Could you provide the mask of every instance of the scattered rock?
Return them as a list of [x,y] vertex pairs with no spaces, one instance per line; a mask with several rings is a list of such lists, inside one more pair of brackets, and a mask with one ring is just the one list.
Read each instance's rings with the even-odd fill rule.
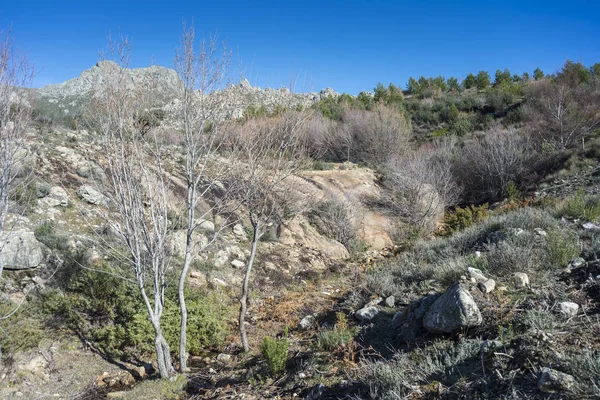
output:
[[478,287],[482,292],[487,294],[491,292],[495,289],[496,283],[493,279],[489,279],[484,282],[479,282]]
[[525,287],[529,286],[529,278],[527,274],[522,272],[518,272],[513,274],[511,278],[512,282],[516,284],[519,287]]
[[92,187],[88,185],[82,185],[77,191],[77,193],[82,199],[90,204],[98,205],[102,205],[106,203],[106,199],[104,195]]
[[242,225],[240,224],[235,224],[233,228],[233,233],[238,236],[245,237],[246,237],[246,233]]
[[310,328],[314,325],[316,321],[314,316],[313,315],[309,315],[307,316],[306,316],[299,322],[298,327],[299,330],[305,330]]
[[109,399],[122,398],[128,392],[122,391],[118,391],[114,392],[110,392],[106,394],[106,397]]
[[226,363],[230,361],[231,361],[231,355],[223,353],[221,353],[216,357],[217,361]]
[[534,230],[535,232],[538,236],[547,237],[548,235],[546,231],[540,228],[535,228]]
[[215,231],[215,225],[212,221],[204,220],[199,220],[198,222],[197,220],[198,228],[201,230],[205,232],[212,233]]
[[379,312],[378,308],[374,306],[368,306],[356,311],[355,316],[358,320],[364,322],[369,321],[375,317]]
[[579,308],[579,305],[575,303],[571,302],[562,302],[560,303],[559,304],[560,312],[566,316],[571,317],[576,316],[578,312]]
[[244,268],[246,265],[246,263],[240,260],[236,260],[238,259],[231,261],[231,265],[235,268],[240,269]]
[[582,224],[582,228],[586,230],[598,232],[600,231],[600,226],[590,222],[589,222]]
[[467,269],[468,275],[471,279],[475,279],[476,282],[484,282],[488,280],[488,278],[484,276],[482,271],[478,269],[470,267]]
[[394,296],[390,296],[385,299],[385,304],[386,306],[391,308],[395,306],[395,298]]
[[481,343],[481,351],[485,353],[492,351],[499,348],[503,347],[503,343],[501,341],[497,340],[486,340]]
[[464,328],[476,326],[480,325],[483,320],[478,307],[470,293],[460,284],[455,284],[436,300],[424,317],[423,322],[423,326],[429,331],[435,333],[453,333],[461,331]]
[[540,378],[538,382],[538,387],[541,392],[546,393],[554,393],[570,389],[575,383],[574,377],[568,374],[564,373],[548,368],[543,368]]
[[227,283],[219,278],[214,277],[210,279],[209,283],[210,283],[212,287],[227,287]]
[[1,234],[0,240],[4,243],[0,251],[0,255],[3,260],[5,269],[10,270],[24,270],[38,267],[44,261],[43,249],[42,244],[37,241],[33,232],[27,231],[14,231]]
[[568,267],[569,269],[573,269],[578,268],[584,266],[586,262],[585,259],[584,259],[580,257],[572,260],[569,262]]
[[379,297],[376,298],[371,300],[362,308],[367,308],[373,306],[379,305],[383,300],[383,298]]
[[423,318],[432,305],[441,296],[438,294],[433,294],[424,297],[419,300],[412,302],[406,309],[395,314],[392,321],[391,326],[394,331],[398,333],[402,340],[413,340],[419,336],[423,327]]

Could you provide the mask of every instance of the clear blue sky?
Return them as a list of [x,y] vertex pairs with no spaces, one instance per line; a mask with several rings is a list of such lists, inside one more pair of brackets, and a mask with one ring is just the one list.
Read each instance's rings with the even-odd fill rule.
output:
[[109,32],[125,34],[133,39],[133,67],[155,64],[171,67],[184,20],[194,20],[197,32],[208,34],[217,31],[235,52],[235,63],[241,62],[251,83],[263,87],[288,87],[293,79],[297,91],[319,90],[329,86],[338,91],[356,94],[362,90],[372,90],[378,81],[404,86],[410,76],[463,76],[482,69],[494,73],[497,68],[509,68],[512,73],[530,72],[539,65],[545,72],[555,72],[568,58],[589,65],[600,61],[600,0],[531,1],[527,0],[411,1],[244,1],[128,1],[124,0],[78,1],[0,0],[0,30],[12,26],[13,36],[35,65],[37,72],[35,86],[61,82],[76,76],[96,62]]

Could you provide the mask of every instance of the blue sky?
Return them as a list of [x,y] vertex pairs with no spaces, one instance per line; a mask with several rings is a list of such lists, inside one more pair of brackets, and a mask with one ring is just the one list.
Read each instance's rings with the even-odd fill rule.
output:
[[34,63],[37,71],[35,86],[61,82],[76,76],[95,63],[109,33],[129,35],[133,42],[132,67],[142,67],[152,63],[172,67],[174,53],[179,41],[183,20],[194,21],[198,35],[218,32],[234,52],[234,63],[244,66],[246,78],[254,85],[265,87],[289,87],[292,81],[296,91],[317,91],[325,87],[333,87],[336,91],[356,94],[362,90],[371,90],[379,81],[404,86],[410,76],[464,76],[470,72],[487,70],[493,75],[496,69],[509,68],[512,73],[532,72],[538,65],[546,72],[555,72],[568,58],[589,65],[600,61],[600,0],[541,1],[514,0],[478,1],[352,1],[205,1],[79,1],[0,0],[0,30],[11,26],[13,37]]

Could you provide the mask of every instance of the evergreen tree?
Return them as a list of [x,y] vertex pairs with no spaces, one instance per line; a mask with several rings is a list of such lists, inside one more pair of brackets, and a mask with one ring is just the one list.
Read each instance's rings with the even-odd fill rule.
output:
[[419,87],[418,83],[416,79],[412,77],[410,77],[406,86],[407,87],[407,91],[412,95],[418,95],[419,93]]
[[491,81],[489,73],[486,71],[479,71],[476,78],[477,86],[478,89],[481,90],[486,88],[490,86]]
[[453,77],[449,77],[447,81],[448,90],[451,91],[457,92],[460,91],[460,86],[457,78]]
[[542,68],[537,67],[534,71],[533,75],[535,80],[537,81],[543,79],[545,75],[544,76],[544,72],[540,69]]
[[465,89],[470,89],[476,87],[477,83],[477,79],[475,75],[471,73],[469,73],[463,82]]
[[374,98],[375,102],[386,102],[387,100],[388,95],[387,90],[380,81],[374,89]]

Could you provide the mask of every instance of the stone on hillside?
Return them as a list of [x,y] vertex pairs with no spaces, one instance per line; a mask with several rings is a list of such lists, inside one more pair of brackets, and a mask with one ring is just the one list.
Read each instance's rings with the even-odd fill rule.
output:
[[379,297],[376,298],[371,300],[367,303],[365,305],[363,308],[365,308],[378,305],[379,304],[383,301],[383,298]]
[[69,198],[67,193],[62,187],[58,186],[55,186],[50,189],[49,197],[58,201],[60,206],[65,207],[67,207],[69,203]]
[[579,257],[579,258],[574,259],[569,262],[568,267],[569,269],[573,269],[578,268],[584,266],[586,262],[584,258]]
[[518,272],[513,274],[511,278],[512,282],[516,284],[519,287],[525,287],[529,286],[529,278],[527,274],[522,272]]
[[488,280],[488,278],[484,276],[482,271],[478,269],[470,267],[467,270],[470,278],[475,279],[476,282],[484,282]]
[[223,353],[219,353],[217,357],[217,361],[226,363],[230,361],[231,359],[231,355]]
[[568,317],[572,317],[577,315],[579,309],[579,305],[575,303],[571,302],[562,302],[560,303],[559,304],[560,312],[566,316]]
[[548,236],[548,235],[546,231],[540,228],[535,228],[534,230],[537,235],[544,237]]
[[460,331],[464,328],[481,325],[483,319],[478,307],[470,293],[460,284],[455,284],[436,300],[424,317],[423,322],[423,326],[429,331],[435,333],[455,333]]
[[236,260],[238,259],[231,261],[232,268],[233,267],[237,269],[240,269],[245,267],[246,265],[246,263],[240,260]]
[[0,256],[2,257],[5,269],[10,270],[22,270],[34,268],[40,265],[43,261],[44,257],[42,244],[37,241],[33,232],[27,231],[13,231],[4,233],[0,239],[4,244],[0,251]]
[[503,343],[501,341],[497,340],[486,340],[481,343],[481,351],[485,353],[492,351],[499,348],[503,347]]
[[399,312],[394,315],[391,325],[392,328],[403,341],[412,340],[420,336],[423,325],[423,317],[435,301],[439,298],[439,294],[434,294],[423,297],[419,300],[411,302],[411,304],[402,311]]
[[583,229],[591,231],[599,232],[600,230],[600,226],[596,224],[589,222],[582,224]]
[[538,382],[538,387],[541,392],[546,393],[554,393],[567,390],[573,387],[575,382],[574,377],[568,374],[564,373],[548,368],[543,368],[540,378]]
[[198,222],[197,220],[198,228],[201,230],[205,232],[213,233],[215,230],[215,225],[212,221],[204,220],[199,220]]
[[84,200],[90,204],[101,205],[105,204],[106,200],[105,196],[101,193],[92,187],[88,185],[83,185],[77,190],[77,194]]
[[394,296],[390,296],[385,299],[385,304],[386,306],[391,308],[395,306],[395,298]]
[[368,306],[356,311],[355,316],[358,320],[364,322],[372,320],[379,312],[378,308],[374,306]]
[[310,328],[314,325],[316,321],[314,316],[313,315],[309,315],[307,316],[306,316],[299,322],[298,327],[299,330],[305,330]]
[[496,284],[495,280],[491,279],[489,279],[483,282],[479,282],[478,287],[483,293],[491,293],[495,288]]
[[245,237],[246,237],[246,233],[242,225],[240,224],[235,224],[233,228],[233,233],[238,236]]

